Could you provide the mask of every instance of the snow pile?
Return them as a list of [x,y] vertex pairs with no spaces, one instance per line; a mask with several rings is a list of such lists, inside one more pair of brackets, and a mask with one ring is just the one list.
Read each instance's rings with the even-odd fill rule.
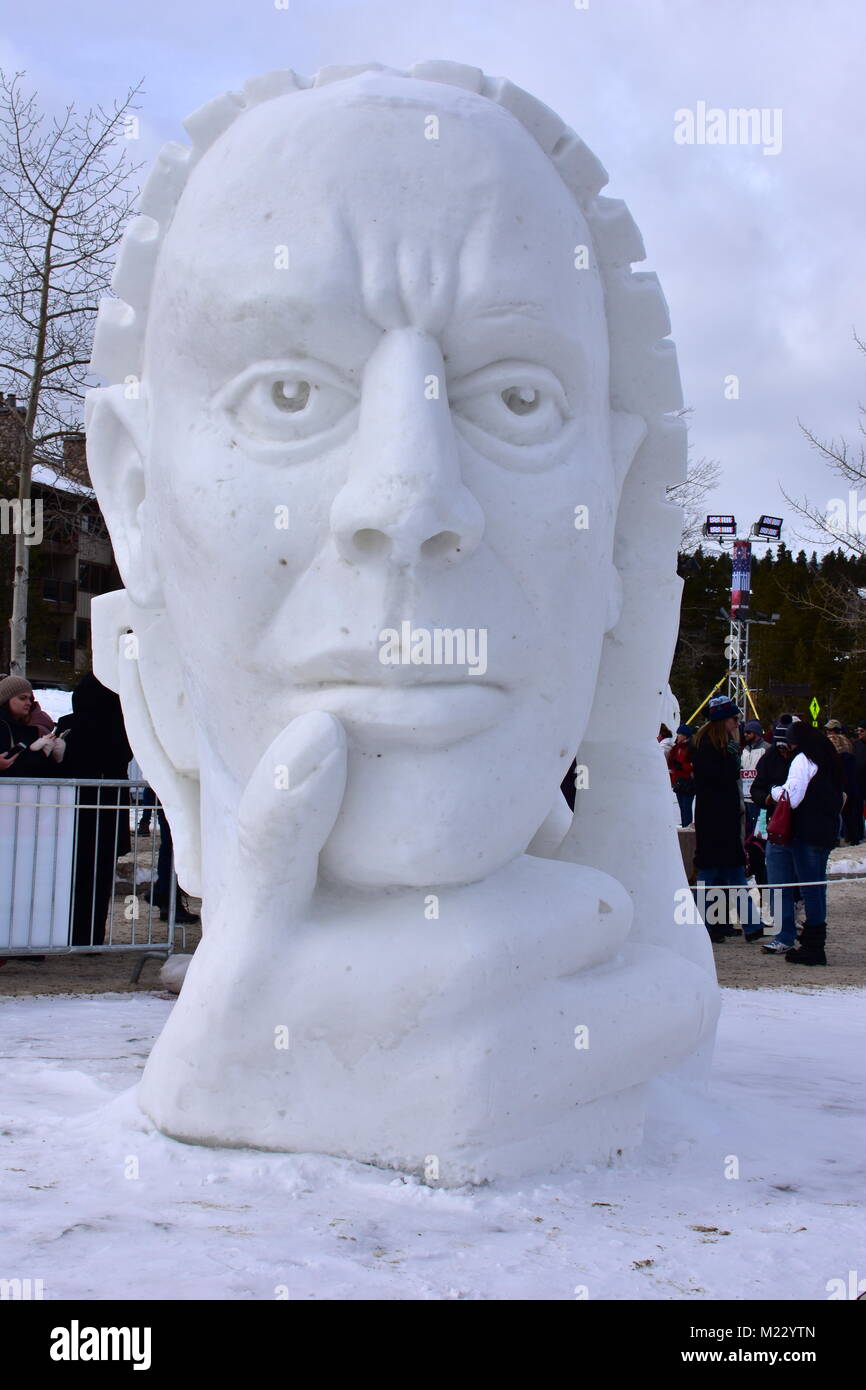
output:
[[43,688],[34,687],[35,698],[41,707],[55,722],[63,716],[72,712],[71,691],[64,690],[57,688]]
[[866,872],[866,841],[857,846],[847,845],[841,846],[831,853],[828,863],[828,876]]
[[179,994],[189,965],[193,955],[176,953],[171,955],[160,969],[158,979],[161,986],[173,994]]
[[357,1164],[322,1157],[197,1148],[168,1141],[141,1116],[130,1089],[172,1004],[161,996],[135,995],[7,999],[0,1010],[0,1043],[6,1060],[0,1085],[5,1203],[4,1275],[44,1279],[46,1298],[297,1299],[826,1299],[828,1281],[863,1273],[862,1058],[859,1043],[865,991],[767,991],[726,991],[711,1094],[677,1092],[659,1082],[642,1159],[529,1183],[449,1191]]

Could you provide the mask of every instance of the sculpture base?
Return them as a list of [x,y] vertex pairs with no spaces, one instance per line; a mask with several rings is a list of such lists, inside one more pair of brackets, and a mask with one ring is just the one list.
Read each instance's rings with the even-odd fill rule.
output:
[[524,857],[483,883],[439,892],[439,918],[426,920],[420,894],[400,891],[365,899],[320,899],[312,919],[296,927],[268,923],[242,937],[208,930],[190,965],[180,998],[145,1068],[139,1095],[142,1107],[163,1132],[179,1140],[207,1145],[328,1154],[419,1174],[452,1185],[525,1175],[609,1159],[640,1141],[644,1083],[691,1053],[713,1024],[717,1007],[714,984],[702,971],[665,949],[627,942],[632,906],[620,884],[596,870]]
[[[639,1085],[622,1092],[579,1105],[542,1131],[528,1134],[502,1146],[488,1147],[480,1144],[442,1154],[425,1154],[420,1162],[416,1154],[400,1159],[399,1155],[379,1151],[348,1153],[327,1149],[327,1155],[417,1176],[428,1185],[449,1188],[548,1174],[564,1170],[579,1170],[589,1164],[611,1164],[632,1153],[642,1141],[646,1107],[647,1085]],[[210,1147],[252,1148],[267,1152],[307,1152],[311,1150],[242,1142],[232,1143],[226,1139],[208,1141],[197,1135],[173,1131],[170,1123],[161,1124],[152,1116],[164,1135],[179,1142]]]

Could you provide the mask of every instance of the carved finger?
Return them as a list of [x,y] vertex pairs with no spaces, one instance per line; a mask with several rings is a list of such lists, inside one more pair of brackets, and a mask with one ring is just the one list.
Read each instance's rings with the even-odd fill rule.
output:
[[298,908],[309,898],[315,885],[319,854],[332,829],[342,802],[346,781],[346,732],[334,716],[315,710],[297,718],[275,738],[258,763],[243,794],[239,810],[239,846],[241,875],[257,893],[279,891],[284,906]]

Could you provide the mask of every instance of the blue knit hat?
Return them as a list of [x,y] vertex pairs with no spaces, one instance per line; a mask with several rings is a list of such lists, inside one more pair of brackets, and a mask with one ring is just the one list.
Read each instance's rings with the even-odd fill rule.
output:
[[712,698],[709,702],[708,719],[713,722],[731,718],[739,719],[740,713],[736,705],[727,696],[718,696]]
[[677,728],[676,733],[685,735],[688,737],[692,736],[693,731],[692,727],[686,723],[682,723]]

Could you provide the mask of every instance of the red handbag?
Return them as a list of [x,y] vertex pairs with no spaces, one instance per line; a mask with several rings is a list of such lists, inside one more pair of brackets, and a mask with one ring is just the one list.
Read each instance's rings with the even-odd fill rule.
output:
[[783,791],[767,824],[767,838],[770,843],[783,846],[788,845],[793,837],[792,810],[787,793]]

